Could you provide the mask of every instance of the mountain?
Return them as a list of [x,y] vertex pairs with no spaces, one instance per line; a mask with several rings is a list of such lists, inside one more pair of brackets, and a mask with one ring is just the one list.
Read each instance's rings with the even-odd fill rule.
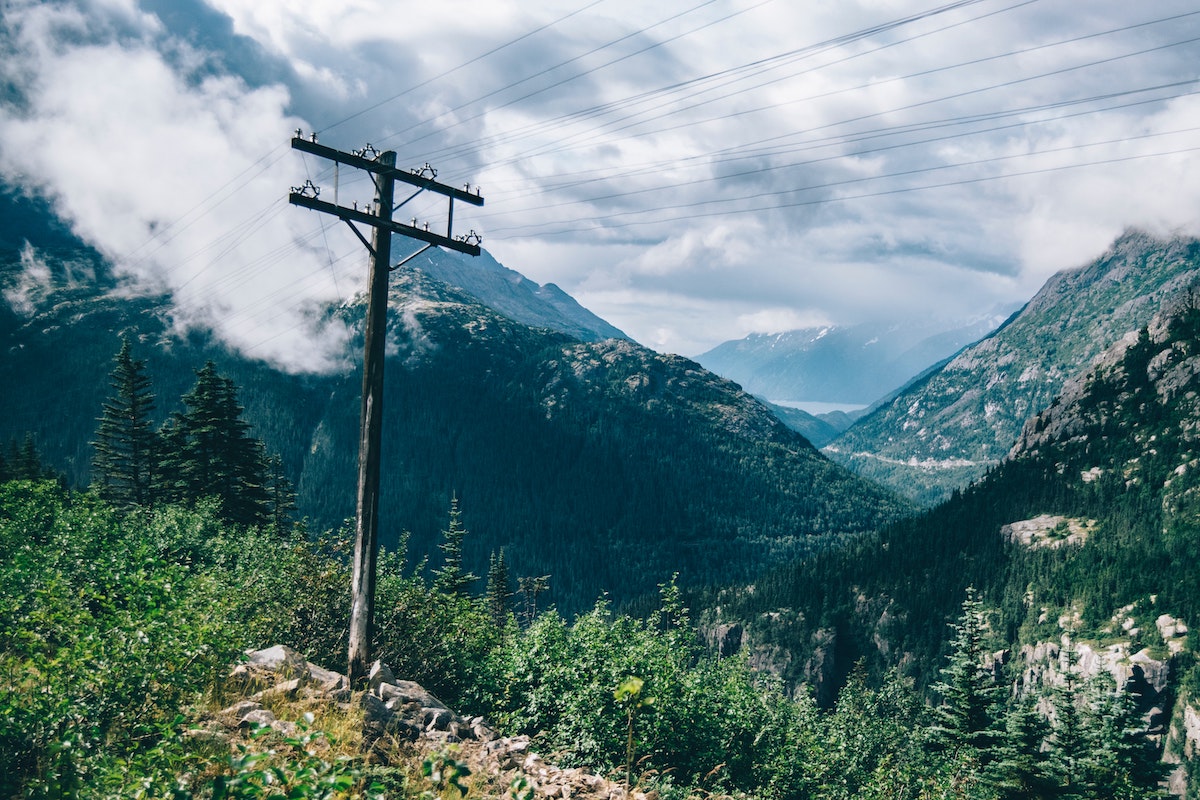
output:
[[977,479],[1002,459],[1015,442],[1026,419],[1045,408],[1071,378],[1083,372],[1103,351],[1128,333],[1145,325],[1164,299],[1186,287],[1200,275],[1200,242],[1190,238],[1161,239],[1140,231],[1128,231],[1104,255],[1087,265],[1055,274],[1026,306],[990,337],[963,350],[948,363],[903,390],[824,448],[828,456],[926,506],[946,497],[954,489]]
[[1194,631],[1200,622],[1200,574],[1193,568],[1200,556],[1200,333],[1200,296],[1184,291],[1142,330],[1116,343],[1039,415],[1028,420],[1013,451],[981,480],[934,509],[859,538],[841,552],[825,552],[762,575],[751,586],[726,589],[706,601],[708,639],[728,652],[746,649],[752,662],[780,673],[788,682],[810,682],[826,700],[859,659],[876,675],[897,667],[927,687],[939,679],[949,629],[971,585],[989,608],[986,648],[996,675],[1018,692],[1060,684],[1069,641],[1081,676],[1107,673],[1132,691],[1156,739],[1174,759],[1198,745],[1194,722],[1200,703],[1200,670]]
[[[567,615],[589,606],[605,591],[619,604],[652,593],[676,571],[689,584],[730,580],[909,513],[907,504],[827,460],[744,391],[682,357],[661,355],[621,338],[590,342],[517,322],[419,269],[402,268],[392,275],[384,421],[381,541],[393,548],[408,530],[411,559],[435,556],[453,496],[462,508],[467,569],[484,575],[490,553],[504,547],[513,575],[550,575],[551,599]],[[102,260],[87,250],[40,251],[23,246],[0,254],[0,384],[0,442],[32,432],[45,459],[79,485],[88,481],[92,439],[121,333],[128,333],[153,382],[159,422],[175,409],[208,358],[236,384],[253,434],[280,456],[298,492],[300,509],[316,531],[337,526],[353,514],[361,377],[356,368],[337,375],[291,375],[231,352],[203,332],[180,339],[171,333],[169,299],[117,292]],[[334,311],[360,331],[363,307],[358,300]]]
[[628,339],[626,334],[580,305],[576,300],[552,283],[541,285],[502,265],[484,250],[479,257],[472,257],[434,247],[413,259],[410,265],[443,282],[461,288],[479,302],[517,321],[533,327],[545,328],[569,335],[582,341],[593,342],[611,338]]
[[808,401],[868,405],[901,386],[918,374],[988,334],[1003,321],[1005,315],[992,315],[979,319],[954,323],[936,321],[895,323],[875,322],[846,326],[824,326],[771,334],[752,334],[740,340],[726,342],[695,358],[705,367],[742,385],[748,391],[774,401]]
[[758,399],[788,427],[804,436],[815,447],[819,448],[831,441],[851,426],[856,419],[861,415],[862,411],[843,411],[839,410],[815,414],[811,414],[799,408],[778,405],[758,396]]

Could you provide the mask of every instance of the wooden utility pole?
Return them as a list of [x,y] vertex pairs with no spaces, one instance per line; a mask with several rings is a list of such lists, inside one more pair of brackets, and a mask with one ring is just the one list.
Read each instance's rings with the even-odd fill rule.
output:
[[[356,684],[368,675],[373,624],[378,544],[378,517],[388,279],[390,271],[430,248],[440,246],[477,257],[480,253],[479,238],[474,232],[458,239],[452,235],[454,201],[458,199],[480,207],[484,201],[477,190],[457,189],[434,181],[437,173],[427,164],[419,170],[398,171],[395,151],[379,153],[369,146],[350,154],[317,144],[315,134],[307,141],[297,132],[290,145],[295,149],[369,172],[376,188],[372,210],[341,206],[335,203],[318,200],[320,189],[307,181],[304,187],[294,187],[289,195],[289,203],[337,216],[346,222],[371,253],[364,341],[363,381],[360,428],[357,499],[348,660],[348,676]],[[396,223],[391,219],[394,211],[426,190],[448,197],[447,227],[445,236],[430,231],[427,223],[423,228]],[[394,266],[390,264],[392,233],[423,241],[425,245]],[[407,199],[394,206],[395,185],[398,181],[418,188]],[[372,227],[372,239],[369,244],[354,222]]]

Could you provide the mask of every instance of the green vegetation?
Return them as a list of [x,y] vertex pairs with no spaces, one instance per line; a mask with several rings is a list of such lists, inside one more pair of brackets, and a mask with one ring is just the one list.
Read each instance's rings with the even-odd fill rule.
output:
[[[405,568],[403,553],[387,553],[381,562],[377,651],[400,675],[417,680],[466,713],[484,713],[506,734],[535,734],[535,747],[568,765],[586,765],[676,797],[693,790],[789,799],[972,797],[987,800],[1030,796],[1023,787],[1042,786],[1040,797],[1150,797],[1159,774],[1126,702],[1112,687],[1080,686],[1066,701],[1077,707],[1082,759],[1066,761],[1064,734],[1029,714],[1028,701],[1005,708],[976,657],[981,651],[985,610],[970,598],[945,673],[945,705],[931,710],[912,686],[894,675],[872,689],[863,670],[854,673],[831,709],[822,711],[805,695],[793,700],[738,658],[719,658],[700,645],[675,585],[664,584],[659,610],[645,621],[613,613],[603,601],[571,623],[548,611],[521,629],[509,612],[503,626],[494,625],[488,599],[444,590]],[[286,531],[230,525],[214,501],[123,513],[93,494],[75,494],[51,482],[14,481],[0,486],[0,762],[0,797],[260,797],[269,784],[310,797],[468,795],[472,777],[450,752],[409,767],[384,766],[336,742],[356,739],[352,723],[306,718],[293,736],[258,731],[229,749],[189,735],[187,729],[229,697],[225,677],[241,649],[295,641],[315,663],[341,663],[349,576],[344,544],[336,534],[311,542]],[[342,725],[338,735],[325,734],[321,725]]]
[[1128,332],[1145,326],[1160,307],[1200,274],[1200,241],[1190,238],[1159,239],[1139,231],[1126,231],[1103,256],[1083,268],[1056,273],[1020,313],[989,338],[960,352],[948,365],[901,391],[894,400],[862,419],[834,442],[829,452],[834,459],[925,506],[931,506],[980,478],[1009,453],[1026,419],[1048,407],[1069,380],[1087,369],[1094,359]]
[[[437,567],[447,510],[454,496],[462,503],[463,571],[485,577],[491,553],[503,549],[515,590],[519,576],[552,576],[536,603],[573,617],[607,591],[616,608],[646,612],[654,605],[657,585],[679,571],[681,586],[748,580],[763,566],[835,544],[839,538],[872,529],[911,511],[905,502],[830,463],[741,391],[683,358],[661,355],[627,342],[587,343],[513,322],[425,274],[405,267],[393,273],[389,340],[396,347],[386,366],[380,543],[393,550],[407,529],[409,551]],[[196,331],[184,337],[164,326],[170,299],[107,294],[107,283],[70,283],[67,257],[54,252],[46,260],[53,279],[21,314],[0,302],[0,384],[21,390],[0,393],[0,442],[32,432],[43,455],[78,488],[104,479],[93,468],[101,399],[116,399],[113,357],[129,339],[131,361],[143,361],[155,403],[147,413],[156,438],[179,415],[197,414],[181,400],[200,387],[196,369],[212,360],[218,375],[234,382],[249,434],[281,459],[272,474],[290,477],[295,486],[297,514],[318,530],[337,527],[354,512],[361,378],[353,360],[362,348],[350,341],[346,369],[329,375],[292,375],[227,350],[213,337]],[[22,264],[0,252],[0,289],[16,285]],[[360,304],[331,309],[353,334],[363,324]],[[204,476],[168,476],[173,487]],[[215,401],[222,387],[212,385],[202,395]]]

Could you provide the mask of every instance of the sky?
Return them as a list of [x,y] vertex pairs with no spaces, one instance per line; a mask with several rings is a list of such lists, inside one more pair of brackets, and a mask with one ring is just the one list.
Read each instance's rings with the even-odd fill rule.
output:
[[[339,150],[395,150],[400,167],[436,167],[439,182],[478,189],[486,204],[455,207],[454,235],[475,231],[498,261],[540,283],[554,283],[641,343],[661,351],[692,355],[748,334],[883,319],[970,319],[1029,299],[1054,271],[1087,263],[1130,226],[1165,235],[1200,230],[1200,9],[1191,0],[663,0],[444,0],[437,2],[278,0],[7,0],[0,8],[0,180],[42,198],[139,289],[172,291],[178,325],[210,325],[233,347],[295,370],[335,369],[344,357],[345,334],[322,311],[365,288],[367,252],[344,223],[286,203],[288,189],[311,179],[329,200],[366,205],[374,192],[365,174],[289,148],[295,129]],[[447,227],[445,200],[420,194],[395,212],[397,219]]]

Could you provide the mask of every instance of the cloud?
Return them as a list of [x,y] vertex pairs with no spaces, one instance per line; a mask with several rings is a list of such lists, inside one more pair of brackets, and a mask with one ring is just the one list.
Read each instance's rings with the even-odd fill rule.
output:
[[[1200,128],[1196,61],[1200,16],[1189,0],[1165,0],[1147,8],[1119,0],[1017,4],[988,0],[929,15],[894,0],[855,0],[829,5],[740,0],[672,10],[626,0],[574,3],[465,0],[399,11],[384,0],[299,4],[265,0],[77,0],[49,4],[24,0],[6,5],[3,76],[20,94],[0,102],[0,171],[52,198],[72,225],[129,273],[177,292],[180,320],[217,325],[228,342],[298,368],[326,368],[335,363],[342,335],[310,329],[318,304],[343,299],[362,283],[362,245],[317,215],[277,205],[287,188],[311,177],[330,187],[320,165],[286,153],[286,137],[297,125],[344,150],[370,143],[398,151],[400,165],[433,162],[446,182],[480,184],[488,205],[455,222],[481,230],[492,255],[539,282],[553,282],[645,344],[688,354],[789,319],[851,323],[878,316],[969,316],[1031,296],[1052,272],[1094,258],[1127,226],[1194,232],[1200,214],[1195,129]],[[369,183],[342,175],[342,198],[368,200]],[[403,213],[423,217],[434,209],[418,197]]]
[[[296,244],[313,238],[312,220],[287,206],[283,194],[304,168],[286,150],[286,136],[301,121],[287,114],[288,93],[278,85],[251,88],[238,77],[187,69],[183,64],[204,65],[204,57],[182,58],[189,45],[163,36],[158,20],[119,3],[88,6],[87,28],[79,7],[42,5],[11,6],[4,16],[11,37],[6,44],[21,75],[22,102],[0,108],[0,169],[6,181],[43,193],[75,232],[113,261],[120,274],[151,290],[170,289],[176,304],[173,315],[179,327],[213,326],[225,341],[253,355],[296,369],[330,369],[341,360],[345,332],[325,321],[315,303],[338,299],[336,270],[317,246]],[[112,34],[109,41],[98,41],[105,29]]]

